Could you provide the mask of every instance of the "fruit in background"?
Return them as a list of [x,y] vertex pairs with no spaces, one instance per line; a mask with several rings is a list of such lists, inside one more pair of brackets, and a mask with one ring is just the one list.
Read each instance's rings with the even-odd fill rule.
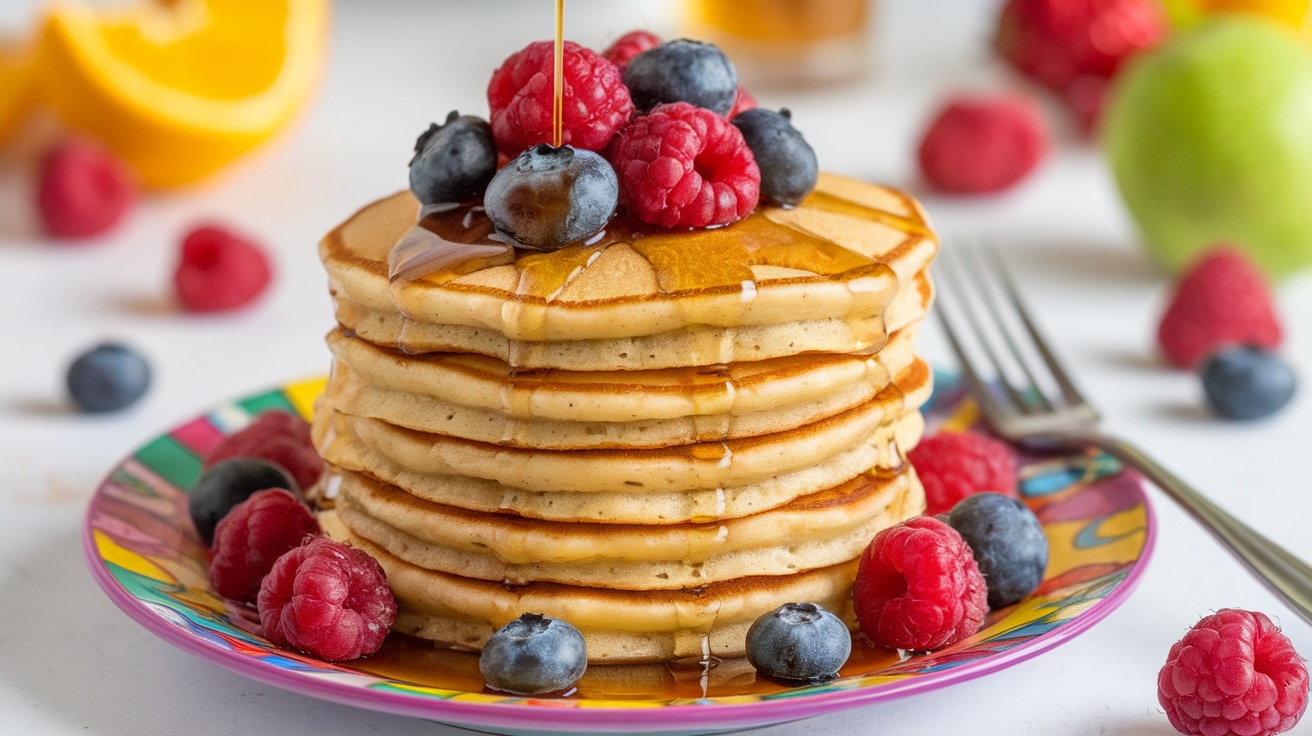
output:
[[1248,346],[1239,346],[1221,350],[1210,357],[1199,370],[1208,404],[1216,414],[1227,419],[1252,420],[1266,418],[1283,408],[1295,394],[1298,379],[1292,368],[1275,354]]
[[1056,91],[1062,92],[1080,77],[1086,75],[1110,79],[1129,57],[1156,44],[1166,36],[1168,25],[1161,9],[1153,0],[1008,0],[1000,14],[994,42],[998,52],[1021,72]]
[[74,239],[91,237],[107,231],[120,221],[136,201],[137,187],[131,172],[107,150],[93,140],[73,137],[64,140],[47,153],[42,163],[37,195],[37,207],[45,232],[57,238]]
[[200,226],[188,233],[183,240],[179,262],[173,278],[175,293],[178,303],[184,310],[192,312],[217,312],[234,310],[246,306],[256,300],[266,289],[272,278],[271,268],[264,250],[255,243],[217,226]]
[[129,347],[114,343],[103,343],[79,355],[67,370],[66,385],[72,401],[81,412],[96,413],[116,411],[130,406],[143,396],[151,382],[151,371],[148,362],[138,353]]
[[188,0],[171,4],[147,2],[129,8],[100,11],[78,4],[57,5],[51,10],[44,25],[38,53],[40,99],[73,128],[86,131],[101,140],[134,169],[147,187],[171,187],[197,183],[269,139],[289,122],[308,97],[318,77],[326,39],[329,6],[326,0]]
[[932,186],[943,192],[961,194],[979,194],[999,192],[1016,184],[1028,175],[1047,154],[1048,136],[1041,114],[1031,101],[1022,97],[959,98],[950,100],[931,122],[916,152],[922,173]]
[[1163,0],[1163,4],[1173,24],[1178,27],[1189,27],[1203,21],[1210,15],[1218,13],[1237,12],[1255,13],[1275,19],[1295,29],[1303,29],[1305,33],[1312,34],[1312,4],[1307,0]]
[[1181,33],[1128,68],[1113,89],[1102,128],[1106,152],[1124,201],[1145,235],[1145,245],[1157,260],[1172,270],[1187,264],[1198,252],[1221,240],[1236,243],[1268,273],[1281,276],[1312,263],[1312,221],[1307,204],[1312,201],[1312,74],[1312,53],[1287,29],[1254,15],[1231,15],[1214,18],[1196,29]]
[[36,68],[34,63],[35,45],[29,41],[16,41],[0,39],[0,144],[2,144],[16,128],[29,108],[32,101],[34,90],[34,80]]
[[1232,247],[1218,247],[1210,250],[1198,259],[1179,280],[1158,328],[1158,341],[1163,353],[1172,364],[1181,368],[1192,369],[1209,354],[1226,344],[1247,345],[1268,348],[1278,347],[1282,339],[1282,330],[1268,286],[1263,276],[1241,251]]

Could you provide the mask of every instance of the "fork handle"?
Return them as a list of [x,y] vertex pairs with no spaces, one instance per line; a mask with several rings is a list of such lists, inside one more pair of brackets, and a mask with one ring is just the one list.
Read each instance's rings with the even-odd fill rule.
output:
[[1182,507],[1221,542],[1261,581],[1307,623],[1312,624],[1312,568],[1283,548],[1241,522],[1203,496],[1184,481],[1133,445],[1116,437],[1096,435],[1085,438],[1125,464],[1137,469]]

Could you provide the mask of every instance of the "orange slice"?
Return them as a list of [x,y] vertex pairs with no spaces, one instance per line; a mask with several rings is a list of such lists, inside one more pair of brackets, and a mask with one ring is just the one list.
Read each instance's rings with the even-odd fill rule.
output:
[[29,108],[33,97],[34,59],[34,44],[27,42],[14,42],[0,38],[0,143],[4,142],[15,129]]
[[39,50],[40,97],[70,126],[88,132],[106,143],[135,170],[146,187],[172,187],[200,181],[270,138],[290,121],[310,94],[320,73],[328,20],[328,0],[178,0],[169,4],[150,2],[124,10],[100,11],[74,4],[56,6],[47,17]]
[[1264,15],[1302,32],[1305,38],[1312,38],[1312,1],[1308,0],[1166,0],[1165,5],[1174,24],[1181,27],[1186,27],[1201,21],[1205,16],[1217,13],[1236,12],[1244,12]]

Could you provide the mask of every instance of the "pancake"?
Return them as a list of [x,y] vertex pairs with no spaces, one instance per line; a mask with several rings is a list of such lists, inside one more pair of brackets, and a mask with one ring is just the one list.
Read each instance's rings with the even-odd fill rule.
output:
[[541,582],[510,585],[429,570],[410,564],[367,540],[352,534],[331,511],[320,517],[326,533],[370,553],[383,567],[400,606],[393,629],[455,649],[478,650],[497,628],[528,611],[566,620],[583,632],[590,662],[656,662],[688,657],[744,657],[746,630],[757,617],[789,601],[810,601],[830,609],[851,625],[855,622],[849,595],[858,561],[781,576],[752,576],[680,590],[621,591]]
[[[327,389],[333,408],[351,415],[383,420],[396,426],[509,447],[555,449],[665,447],[762,435],[788,430],[847,411],[873,399],[894,374],[900,373],[913,363],[911,327],[900,332],[875,356],[845,356],[845,361],[817,361],[809,371],[790,358],[772,361],[782,367],[739,365],[712,371],[691,368],[599,375],[557,372],[550,377],[481,374],[482,391],[463,386],[445,386],[440,380],[427,384],[442,387],[427,393],[420,388],[425,373],[469,375],[467,364],[444,370],[439,356],[435,371],[411,370],[413,362],[351,338],[334,337],[336,359]],[[631,406],[631,421],[544,419],[525,410],[536,394],[549,394],[563,388],[577,403],[600,408],[612,403]],[[642,416],[651,412],[640,400],[653,393],[662,398],[674,392],[668,404],[682,403],[693,415],[657,419]],[[390,379],[406,387],[402,390],[380,386],[372,381]],[[797,367],[797,373],[776,379],[782,369]],[[700,390],[703,397],[688,399],[693,390]],[[548,395],[539,404],[563,399]],[[364,376],[354,366],[366,361]],[[712,408],[727,408],[728,412],[710,413]],[[649,380],[642,374],[660,374]],[[706,382],[719,378],[713,387]]]
[[502,485],[494,481],[455,474],[425,474],[403,468],[367,448],[347,429],[337,433],[320,449],[329,465],[321,487],[312,491],[322,505],[331,505],[336,497],[360,483],[381,482],[393,484],[419,498],[443,504],[484,512],[508,511],[523,517],[557,521],[578,521],[608,523],[674,523],[734,518],[767,510],[802,496],[832,487],[878,467],[890,467],[896,464],[889,447],[905,452],[916,446],[925,426],[920,412],[907,412],[896,425],[820,463],[751,484],[684,491],[615,491],[573,492],[534,491]]
[[847,411],[801,427],[769,435],[664,448],[598,449],[559,451],[512,448],[397,427],[381,421],[335,411],[331,396],[322,397],[313,432],[321,448],[330,434],[345,427],[379,455],[404,468],[427,474],[461,474],[494,481],[505,485],[537,491],[675,491],[743,485],[810,466],[868,439],[880,426],[899,420],[908,406],[915,410],[927,399],[932,389],[928,365],[918,360],[872,400]]
[[497,357],[522,368],[553,367],[583,370],[639,369],[673,365],[709,365],[808,352],[853,352],[880,347],[890,330],[884,319],[900,293],[904,305],[891,311],[900,319],[912,322],[930,298],[929,280],[920,275],[938,248],[918,204],[902,193],[826,173],[811,196],[792,211],[766,207],[733,226],[693,232],[647,231],[616,220],[599,242],[545,253],[515,255],[507,246],[489,238],[490,226],[478,208],[428,214],[417,227],[418,203],[406,192],[369,205],[321,241],[320,253],[329,274],[338,321],[346,331],[383,346],[402,346],[410,352],[470,352]]
[[360,484],[340,497],[335,513],[352,533],[421,568],[511,584],[539,581],[626,590],[670,590],[730,580],[747,575],[783,575],[844,562],[858,556],[878,531],[924,508],[923,493],[906,468],[884,474],[864,474],[832,489],[805,496],[773,510],[723,522],[650,525],[546,522],[507,515],[470,512],[423,501],[379,482]]

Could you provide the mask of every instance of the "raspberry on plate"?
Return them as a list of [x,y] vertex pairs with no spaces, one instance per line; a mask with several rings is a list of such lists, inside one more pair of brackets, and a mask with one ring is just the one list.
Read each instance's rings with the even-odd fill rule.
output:
[[[511,56],[494,72],[487,89],[492,134],[501,157],[512,158],[533,145],[553,142],[554,44],[549,41],[534,42]],[[566,40],[563,52],[563,103],[562,144],[599,152],[630,118],[634,108],[628,89],[624,86],[619,69],[596,53]]]
[[71,138],[62,142],[48,153],[42,163],[37,195],[37,206],[45,231],[56,238],[85,238],[103,233],[120,221],[136,200],[137,188],[134,177],[127,167],[99,144],[89,139]]
[[1002,191],[1021,181],[1040,163],[1047,153],[1048,135],[1041,113],[1032,102],[1022,97],[961,98],[951,99],[931,122],[918,148],[918,159],[922,173],[931,185],[945,193],[978,194]]
[[1234,609],[1223,609],[1199,621],[1183,638],[1172,646],[1158,677],[1158,699],[1172,725],[1183,734],[1206,736],[1241,734],[1248,736],[1270,736],[1290,730],[1299,720],[1307,707],[1309,681],[1306,665],[1285,635],[1263,613]]
[[1167,35],[1169,27],[1161,7],[1152,0],[1009,0],[1000,13],[995,40],[996,49],[1019,71],[1057,91],[1064,91],[1078,76],[1089,75],[1110,79],[1131,55],[1155,45]]
[[920,516],[881,531],[866,549],[860,560],[853,591],[855,608],[861,631],[875,645],[905,650],[936,650],[962,640],[978,631],[988,611],[987,588],[970,548],[956,530],[934,517]]
[[935,515],[948,512],[961,500],[975,493],[990,491],[1013,497],[1018,495],[1016,459],[1010,447],[1004,442],[974,432],[941,432],[924,440],[906,454],[924,488],[927,502],[926,515]]
[[660,45],[661,41],[659,37],[649,31],[641,30],[635,30],[623,35],[602,52],[602,57],[614,64],[622,71],[633,57],[645,51]]
[[1226,344],[1238,344],[1273,349],[1282,341],[1282,331],[1266,279],[1242,251],[1234,247],[1222,246],[1206,251],[1180,278],[1158,328],[1158,341],[1165,357],[1175,366],[1191,370],[1211,353]]
[[321,535],[319,524],[304,502],[290,491],[283,489],[268,489],[257,492],[232,508],[217,525],[210,554],[209,577],[214,590],[222,597],[244,603],[255,604],[263,580],[280,556],[304,543],[307,539]]
[[254,243],[217,226],[200,226],[186,235],[181,246],[180,260],[174,275],[175,292],[179,303],[187,312],[215,312],[231,310],[246,306],[262,294],[271,280],[271,268],[267,257],[262,249]]
[[658,106],[646,115],[634,118],[616,137],[607,154],[619,178],[621,203],[641,221],[667,228],[698,228],[729,224],[749,215],[758,204],[761,176],[758,166],[739,129],[714,112],[683,102]]
[[289,412],[276,410],[261,413],[248,426],[225,438],[206,455],[204,464],[207,468],[227,459],[239,457],[263,459],[281,467],[294,479],[297,488],[303,492],[312,487],[323,473],[323,462],[313,444],[309,423],[300,417]]
[[396,603],[381,566],[365,552],[324,537],[319,537],[282,555],[264,579],[258,597],[258,608],[265,635],[274,644],[291,647],[329,661],[354,659],[378,651],[396,616]]

